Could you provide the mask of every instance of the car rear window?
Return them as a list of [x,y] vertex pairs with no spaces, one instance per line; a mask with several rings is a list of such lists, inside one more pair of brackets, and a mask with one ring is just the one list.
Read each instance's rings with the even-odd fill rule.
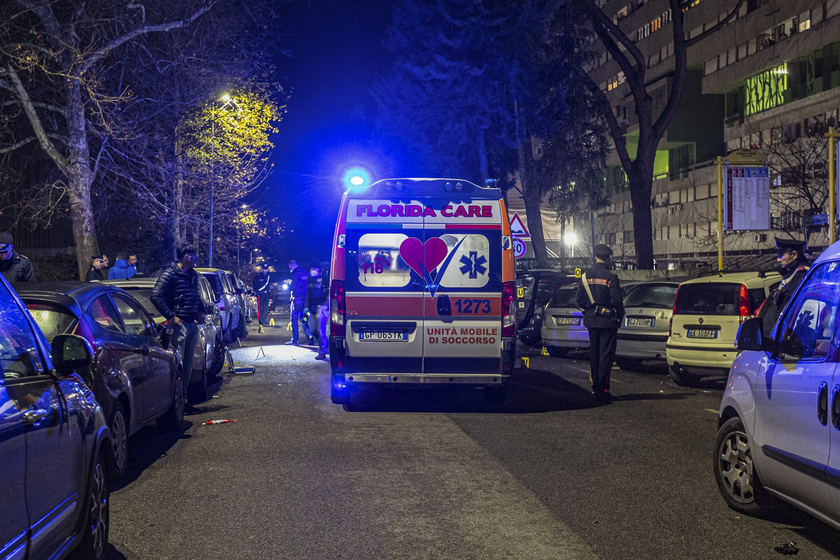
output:
[[55,304],[29,302],[25,303],[33,318],[41,329],[48,341],[52,342],[56,335],[72,332],[71,330],[76,321],[76,317],[67,309],[62,306]]
[[549,307],[562,308],[578,308],[578,304],[576,302],[577,286],[574,287],[559,289],[551,299]]
[[624,300],[624,307],[640,307],[672,309],[677,289],[675,285],[638,285],[632,289]]
[[224,294],[224,288],[222,284],[221,279],[215,274],[205,274],[204,276],[210,283],[216,295],[220,296]]
[[698,284],[685,284],[680,287],[675,306],[675,314],[730,315],[739,315],[740,309],[740,292],[741,284],[733,283],[700,283]]
[[127,291],[139,302],[148,313],[154,317],[161,317],[161,314],[150,300],[152,289],[140,288],[128,288],[122,287]]

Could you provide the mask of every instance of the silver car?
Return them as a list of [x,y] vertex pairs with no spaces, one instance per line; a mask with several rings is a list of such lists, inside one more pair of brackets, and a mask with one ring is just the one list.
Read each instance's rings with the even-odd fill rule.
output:
[[680,282],[655,280],[636,284],[624,299],[625,317],[622,325],[617,334],[616,363],[622,370],[636,370],[644,360],[660,360],[664,362],[672,312],[676,293]]
[[738,330],[736,345],[740,352],[732,364],[719,409],[719,430],[715,441],[713,471],[720,491],[727,504],[734,510],[752,515],[767,511],[778,503],[778,498],[814,516],[840,531],[840,372],[838,368],[840,287],[840,243],[835,243],[817,259],[780,316],[768,337],[763,336],[762,319],[745,319]]
[[196,268],[195,271],[208,280],[213,291],[217,297],[217,306],[222,315],[222,338],[225,343],[230,343],[239,336],[240,322],[240,312],[239,303],[235,289],[230,280],[227,274],[224,270],[215,268]]
[[571,349],[589,349],[589,332],[583,324],[583,314],[576,301],[576,297],[579,284],[563,285],[556,290],[546,306],[542,316],[541,336],[543,345],[550,356],[555,357],[564,357]]

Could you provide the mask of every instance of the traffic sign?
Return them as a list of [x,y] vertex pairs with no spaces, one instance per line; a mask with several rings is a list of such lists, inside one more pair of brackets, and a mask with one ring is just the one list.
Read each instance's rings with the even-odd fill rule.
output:
[[515,258],[520,258],[524,257],[527,251],[527,247],[525,243],[523,238],[514,238],[513,243],[514,254]]
[[531,237],[530,233],[517,213],[515,212],[512,217],[510,223],[511,233],[512,237],[526,239],[530,239]]

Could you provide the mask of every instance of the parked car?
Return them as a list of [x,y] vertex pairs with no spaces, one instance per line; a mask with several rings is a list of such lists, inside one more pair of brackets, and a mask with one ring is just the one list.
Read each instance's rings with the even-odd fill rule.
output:
[[818,258],[782,313],[768,337],[763,336],[761,319],[748,319],[741,325],[736,342],[739,353],[732,365],[719,409],[719,428],[715,442],[713,471],[720,491],[727,504],[734,510],[751,515],[759,514],[778,503],[778,498],[814,516],[840,531],[840,371],[837,366],[840,356],[840,323],[837,319],[840,294],[840,243],[835,243]]
[[[216,304],[216,296],[206,278],[199,274],[199,293],[206,312],[205,321],[198,324],[198,334],[189,381],[188,392],[192,400],[201,401],[208,399],[208,387],[210,380],[219,374],[224,366],[226,355],[226,346],[222,339],[221,314]],[[166,320],[155,307],[150,298],[156,279],[152,278],[134,278],[127,280],[104,281],[104,283],[116,286],[127,291],[139,301],[152,317],[156,324],[161,325]]]
[[622,326],[618,331],[615,363],[623,370],[636,370],[644,360],[665,360],[666,348],[674,302],[679,283],[675,281],[654,280],[635,284],[624,299],[625,315]]
[[82,558],[103,559],[107,547],[110,521],[110,478],[113,462],[111,438],[102,410],[78,373],[87,369],[92,361],[93,349],[82,337],[66,334],[54,336],[51,347],[21,301],[4,278],[0,277],[0,431],[0,493],[2,497],[2,521],[0,525],[0,552],[3,558],[62,558],[74,548]]
[[85,380],[103,409],[112,438],[115,474],[120,475],[127,469],[128,438],[141,428],[156,422],[170,429],[177,428],[184,416],[184,389],[180,359],[176,353],[168,349],[168,333],[165,327],[157,325],[139,302],[122,289],[102,283],[49,282],[27,284],[19,289],[20,297],[47,338],[53,340],[60,335],[73,334],[83,337],[94,349],[94,358]]
[[781,281],[781,276],[774,272],[737,272],[692,279],[680,284],[675,299],[669,337],[666,347],[666,358],[671,378],[679,385],[694,386],[705,376],[726,376],[737,353],[733,346],[739,325],[752,316],[764,300]]
[[217,305],[222,315],[223,342],[229,343],[239,336],[240,322],[240,310],[238,301],[235,290],[226,272],[220,269],[214,268],[195,268],[197,272],[208,280],[213,290],[217,297]]
[[[543,346],[551,357],[563,357],[572,349],[589,349],[589,333],[583,322],[583,312],[578,306],[576,299],[577,291],[580,285],[580,280],[576,280],[574,284],[563,285],[558,288],[545,307],[543,314],[541,334]],[[633,290],[638,282],[628,282],[621,285],[622,292],[625,296]]]
[[516,315],[519,340],[530,346],[540,345],[543,314],[546,304],[559,286],[578,282],[574,275],[561,270],[551,269],[536,269],[518,273],[516,277],[517,294]]
[[246,288],[242,280],[230,271],[226,272],[237,299],[239,311],[239,318],[237,322],[237,336],[244,339],[247,335],[247,323],[251,321],[250,310],[250,301],[246,293]]

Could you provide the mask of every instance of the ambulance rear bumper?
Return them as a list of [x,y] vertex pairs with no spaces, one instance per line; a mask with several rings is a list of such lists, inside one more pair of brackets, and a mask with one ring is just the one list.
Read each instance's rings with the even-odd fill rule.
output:
[[478,386],[497,385],[502,385],[508,382],[510,376],[498,374],[476,374],[436,373],[432,374],[416,373],[397,373],[391,374],[373,373],[344,374],[345,382],[350,383],[381,384],[406,384],[429,385],[435,384],[448,385],[458,384]]

